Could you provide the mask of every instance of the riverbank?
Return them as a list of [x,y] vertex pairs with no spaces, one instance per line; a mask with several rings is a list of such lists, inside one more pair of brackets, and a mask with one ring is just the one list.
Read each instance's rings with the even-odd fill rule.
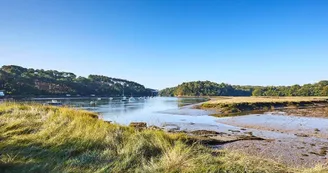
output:
[[0,172],[246,172],[320,172],[328,171],[326,167],[319,167],[307,169],[289,167],[271,160],[247,155],[227,150],[219,150],[211,149],[201,144],[196,140],[190,143],[190,137],[182,133],[169,133],[159,130],[149,130],[151,129],[138,130],[132,127],[121,126],[109,123],[98,119],[95,113],[67,108],[61,108],[31,104],[2,103],[0,106]]
[[216,97],[202,104],[198,108],[216,112],[212,115],[220,118],[216,121],[221,124],[230,125],[245,130],[250,131],[255,135],[268,140],[244,141],[238,141],[223,145],[222,148],[237,150],[241,149],[249,154],[269,158],[275,158],[275,160],[289,165],[302,166],[313,166],[317,163],[326,163],[327,159],[328,145],[327,146],[328,130],[328,107],[327,97]]
[[[297,111],[303,109],[314,109],[321,108],[325,107],[328,103],[328,97],[212,97],[211,100],[201,104],[195,107],[197,108],[215,111],[216,113],[212,115],[220,117],[225,116],[229,116],[244,115],[254,113],[262,113],[270,111],[285,111],[289,110],[290,114],[303,115]],[[327,117],[328,115],[325,110],[323,113],[319,113],[319,111],[307,111],[306,114],[308,116]]]

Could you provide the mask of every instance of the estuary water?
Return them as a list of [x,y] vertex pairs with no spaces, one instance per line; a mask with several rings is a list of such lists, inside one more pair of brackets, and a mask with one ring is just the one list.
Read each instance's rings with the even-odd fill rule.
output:
[[[207,129],[218,130],[218,123],[216,122],[217,118],[209,116],[210,112],[196,109],[191,109],[191,105],[193,105],[205,101],[205,98],[186,98],[164,97],[154,97],[150,98],[137,98],[133,101],[122,102],[119,98],[111,98],[76,99],[58,98],[55,100],[65,105],[71,106],[78,109],[83,109],[99,113],[100,117],[104,120],[124,125],[128,125],[132,122],[145,122],[149,125],[153,125],[169,129],[184,130]],[[33,101],[44,103],[51,101],[51,99],[44,99],[40,100],[35,100]]]
[[[122,102],[119,98],[103,98],[81,99],[57,98],[56,100],[64,105],[70,106],[79,109],[87,110],[98,113],[103,120],[123,125],[128,125],[132,122],[145,122],[149,126],[154,125],[169,130],[187,131],[200,130],[209,130],[228,133],[232,131],[238,131],[242,134],[244,131],[240,129],[246,128],[254,134],[254,135],[266,138],[273,138],[277,139],[286,138],[293,138],[298,137],[294,134],[302,133],[309,135],[317,129],[317,133],[323,136],[327,136],[328,119],[316,118],[307,118],[294,116],[276,115],[272,115],[269,113],[230,117],[223,117],[221,118],[210,116],[213,112],[197,109],[192,109],[192,105],[206,101],[202,98],[186,98],[164,97],[155,97],[151,98],[137,98],[133,101]],[[37,99],[33,101],[44,103],[51,101],[51,99]]]

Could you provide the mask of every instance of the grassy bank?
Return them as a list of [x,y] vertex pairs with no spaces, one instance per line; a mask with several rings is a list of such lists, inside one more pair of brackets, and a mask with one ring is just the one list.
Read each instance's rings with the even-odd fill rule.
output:
[[74,110],[69,108],[59,108],[46,106],[9,103],[1,103],[0,108],[0,172],[243,172],[324,172],[328,172],[328,168],[320,167],[306,170],[302,169],[290,168],[284,165],[268,160],[248,156],[238,153],[226,151],[219,151],[210,149],[197,143],[189,144],[185,134],[170,134],[156,130],[147,130],[139,131],[132,128],[107,123],[97,119],[97,115],[90,112]]
[[327,104],[328,97],[215,97],[211,99],[211,100],[200,105],[200,108],[205,109],[212,109],[216,110],[220,113],[219,116],[236,115],[245,113],[253,111],[266,111],[279,109],[284,108],[299,108],[304,107],[315,106],[319,104]]

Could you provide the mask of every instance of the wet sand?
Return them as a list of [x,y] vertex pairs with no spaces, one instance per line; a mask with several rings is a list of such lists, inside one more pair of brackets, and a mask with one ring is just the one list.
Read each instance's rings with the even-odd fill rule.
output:
[[[328,119],[323,118],[305,117],[283,115],[285,113],[278,113],[281,115],[270,114],[254,115],[250,115],[234,117],[219,118],[216,122],[220,123],[245,128],[251,131],[256,130],[253,135],[269,139],[262,141],[238,141],[220,146],[222,148],[224,148],[243,151],[250,154],[268,158],[287,164],[299,167],[309,167],[314,166],[317,164],[326,164],[328,161]],[[267,135],[271,133],[271,136]]]

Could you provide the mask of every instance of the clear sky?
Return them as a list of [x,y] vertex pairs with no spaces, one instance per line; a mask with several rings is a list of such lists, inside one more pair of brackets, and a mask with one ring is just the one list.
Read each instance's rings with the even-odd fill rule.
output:
[[50,69],[73,72],[78,75],[99,74],[136,81],[148,87],[160,89],[178,84],[185,81],[204,80],[234,84],[271,85],[283,85],[311,83],[328,78],[328,0],[198,0],[55,0],[0,0],[0,65],[16,64],[26,67]]

